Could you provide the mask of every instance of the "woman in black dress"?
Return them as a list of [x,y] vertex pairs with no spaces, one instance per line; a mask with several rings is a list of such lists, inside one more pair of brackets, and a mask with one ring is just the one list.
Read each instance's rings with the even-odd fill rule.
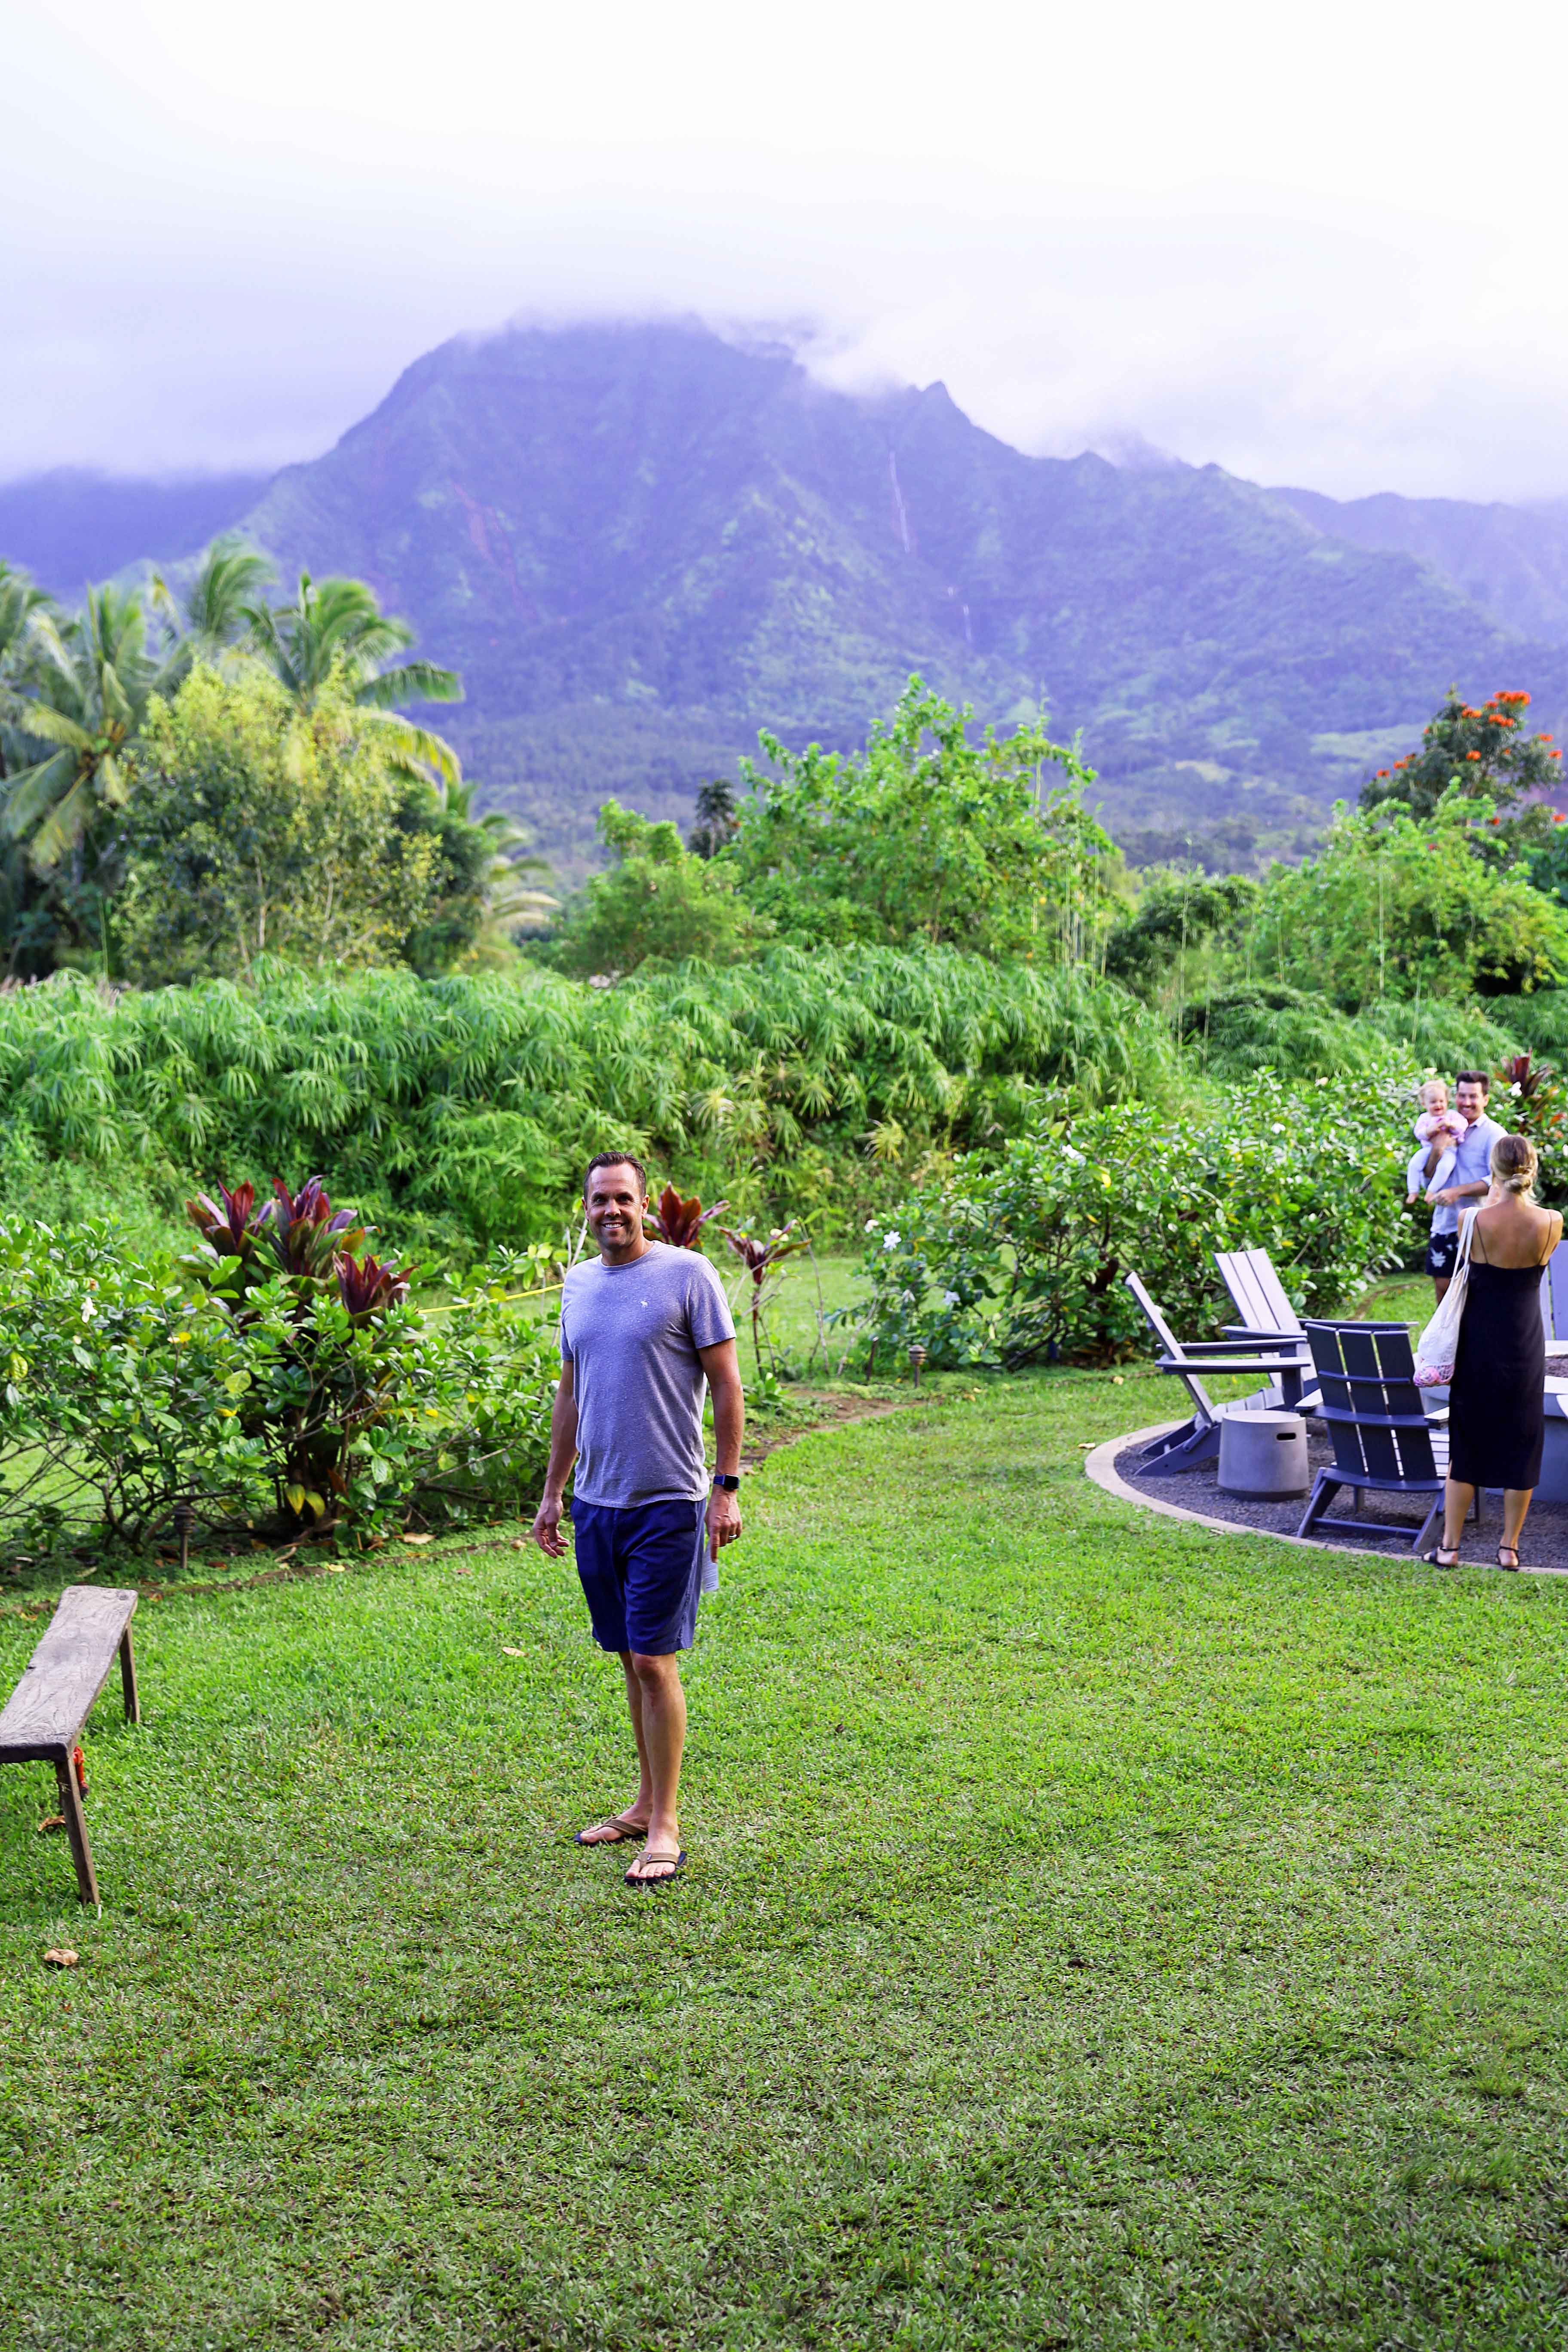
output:
[[1527,1138],[1511,1133],[1498,1139],[1490,1158],[1491,1191],[1474,1213],[1467,1291],[1450,1391],[1450,1461],[1445,1494],[1443,1545],[1427,1558],[1443,1567],[1458,1564],[1461,1533],[1478,1486],[1504,1489],[1503,1527],[1497,1565],[1510,1571],[1520,1567],[1519,1539],[1541,1468],[1544,1427],[1544,1335],[1540,1306],[1541,1270],[1562,1237],[1563,1217],[1536,1204],[1533,1194],[1538,1156]]

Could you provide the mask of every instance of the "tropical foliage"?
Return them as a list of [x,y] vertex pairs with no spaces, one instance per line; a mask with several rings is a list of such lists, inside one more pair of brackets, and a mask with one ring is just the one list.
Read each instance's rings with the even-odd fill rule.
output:
[[229,677],[206,667],[193,673],[172,704],[153,703],[132,772],[137,782],[120,836],[127,879],[115,916],[121,965],[155,982],[227,973],[253,980],[258,960],[269,952],[313,966],[390,962],[411,933],[436,921],[439,905],[438,839],[433,827],[400,823],[411,787],[391,766],[383,742],[365,733],[347,688],[332,681],[302,710],[276,682],[252,672]]
[[557,1239],[593,1151],[622,1145],[750,1222],[814,1212],[834,1220],[890,1197],[932,1153],[996,1142],[1026,1124],[1044,1082],[1068,1083],[1083,1102],[1169,1094],[1179,1078],[1169,1031],[1134,998],[1079,973],[994,965],[949,950],[804,951],[776,946],[753,963],[720,971],[696,964],[600,990],[542,972],[522,987],[512,977],[475,973],[425,982],[407,971],[309,974],[279,963],[258,967],[254,988],[221,982],[112,996],[68,973],[43,986],[0,995],[0,1200],[9,1167],[81,1160],[176,1200],[225,1167],[320,1169],[338,1193],[421,1255],[467,1259],[493,1244]]
[[[116,939],[133,940],[137,977],[179,977],[245,968],[256,947],[236,917],[233,870],[225,887],[211,881],[216,867],[244,863],[250,904],[279,907],[296,896],[301,863],[318,880],[317,906],[298,929],[303,955],[405,961],[431,971],[469,954],[504,961],[514,931],[550,915],[556,902],[538,887],[521,828],[498,812],[480,816],[450,746],[394,706],[461,697],[456,675],[425,660],[393,660],[412,640],[362,582],[302,578],[291,604],[267,605],[269,560],[233,537],[215,542],[181,593],[155,577],[146,593],[112,585],[89,591],[80,614],[64,615],[21,574],[0,564],[0,955],[9,974],[39,977],[63,963],[123,973]],[[261,683],[270,680],[275,701],[302,722],[286,740],[281,719],[271,728],[289,758],[308,740],[337,746],[328,768],[348,763],[340,817],[307,804],[333,796],[317,755],[289,813],[273,775],[269,814],[254,824],[226,787],[213,823],[214,710],[254,718]],[[171,720],[188,695],[207,709],[207,735],[188,781],[171,761]],[[182,899],[175,934],[157,925],[150,868]],[[151,922],[166,950],[148,964],[140,952]],[[379,909],[369,927],[342,912],[350,900]],[[367,824],[363,778],[380,777],[375,810]],[[193,818],[182,834],[182,787],[188,782]],[[297,952],[275,920],[272,948]],[[237,723],[234,759],[240,762],[246,727]],[[182,902],[195,877],[199,908]]]
[[1120,863],[1113,844],[1081,804],[1093,773],[1031,721],[1003,739],[993,729],[973,741],[971,711],[956,709],[914,677],[889,721],[874,725],[863,754],[841,754],[812,746],[798,756],[767,732],[761,739],[769,767],[740,763],[751,794],[740,803],[738,830],[721,862],[731,866],[750,906],[795,940],[942,944],[1053,965],[1094,961],[1116,897]]
[[363,1247],[365,1234],[333,1220],[317,1185],[258,1210],[249,1185],[194,1205],[202,1244],[178,1268],[160,1273],[136,1261],[114,1229],[89,1222],[63,1235],[39,1226],[0,1225],[0,1554],[10,1559],[72,1545],[142,1544],[172,1533],[174,1511],[184,1506],[200,1535],[232,1542],[308,1530],[353,1543],[383,1539],[389,1528],[484,1517],[521,1507],[542,1468],[555,1361],[537,1322],[518,1319],[511,1293],[532,1269],[498,1264],[487,1282],[426,1315],[406,1298],[406,1276],[378,1265]]
[[609,800],[599,812],[599,834],[613,860],[608,871],[592,878],[563,922],[551,958],[562,971],[614,977],[636,970],[653,958],[666,963],[697,957],[714,964],[731,963],[753,951],[773,927],[751,914],[727,866],[683,845],[673,823],[655,824]]
[[1488,836],[1500,821],[1489,805],[1451,788],[1419,822],[1398,802],[1353,812],[1341,804],[1321,853],[1297,868],[1273,867],[1259,896],[1246,945],[1247,964],[1258,977],[1321,994],[1349,1010],[1385,998],[1460,1000],[1475,994],[1518,994],[1568,981],[1568,912],[1531,885],[1523,865],[1498,866],[1487,853]]
[[1562,754],[1550,734],[1529,733],[1525,716],[1531,696],[1521,690],[1500,690],[1481,706],[1470,706],[1454,690],[1424,730],[1420,749],[1380,771],[1362,787],[1362,803],[1370,809],[1392,803],[1405,806],[1419,824],[1432,817],[1447,793],[1456,785],[1468,797],[1488,800],[1495,810],[1525,812],[1532,802],[1540,817],[1542,796],[1563,786]]
[[1321,1078],[1305,1091],[1268,1070],[1221,1095],[1201,1120],[1162,1119],[1142,1104],[1112,1104],[1084,1113],[1060,1094],[995,1159],[968,1155],[911,1192],[893,1217],[868,1224],[866,1337],[870,1361],[899,1358],[918,1343],[936,1364],[991,1364],[1012,1370],[1048,1354],[1100,1361],[1130,1351],[1146,1334],[1124,1276],[1138,1271],[1177,1329],[1194,1335],[1220,1319],[1214,1252],[1234,1246],[1268,1248],[1297,1307],[1326,1313],[1353,1299],[1375,1274],[1395,1262],[1405,1233],[1402,1174],[1410,1089],[1394,1066],[1337,1098]]

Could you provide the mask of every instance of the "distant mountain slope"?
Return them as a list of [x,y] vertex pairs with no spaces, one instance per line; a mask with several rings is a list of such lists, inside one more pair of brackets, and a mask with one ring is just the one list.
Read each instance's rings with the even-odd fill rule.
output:
[[103,580],[141,558],[174,561],[200,551],[216,534],[235,524],[263,494],[269,474],[236,473],[161,482],[114,478],[86,470],[58,469],[0,486],[0,556],[26,569],[39,583],[64,599],[79,596],[85,583]]
[[[358,573],[417,629],[421,651],[462,671],[469,699],[440,718],[489,791],[531,819],[569,869],[585,851],[596,803],[612,792],[655,814],[677,814],[768,724],[794,741],[858,742],[914,671],[1001,723],[1043,695],[1058,732],[1081,731],[1113,823],[1156,837],[1217,826],[1230,845],[1304,837],[1332,799],[1408,745],[1450,681],[1476,698],[1507,684],[1531,689],[1545,724],[1568,727],[1567,584],[1550,552],[1534,557],[1535,636],[1504,624],[1454,583],[1464,517],[1496,517],[1485,546],[1530,548],[1500,509],[1462,509],[1422,540],[1410,501],[1334,502],[1262,489],[1210,467],[1118,467],[1093,455],[1068,461],[1028,457],[972,425],[939,384],[867,400],[824,389],[780,349],[741,349],[699,326],[665,323],[519,331],[446,344],[411,365],[379,407],[321,459],[285,469],[247,504],[246,523],[291,586],[298,572]],[[142,532],[136,552],[176,554],[168,506]],[[1568,546],[1568,522],[1543,515],[1541,547]],[[0,493],[0,553],[24,553]],[[1500,555],[1479,584],[1498,604]]]
[[1371,551],[1407,553],[1431,565],[1462,593],[1505,627],[1529,637],[1557,643],[1568,641],[1568,506],[1552,502],[1523,507],[1380,494],[1352,501],[1337,501],[1310,490],[1279,488],[1270,492],[1326,536]]
[[1121,470],[1093,456],[1065,461],[1026,457],[973,425],[939,385],[868,401],[823,389],[784,352],[741,351],[699,327],[641,325],[513,331],[432,351],[328,457],[279,475],[247,522],[285,567],[359,572],[417,625],[424,648],[464,671],[471,699],[456,730],[489,780],[538,821],[555,800],[585,811],[610,789],[674,802],[763,722],[795,740],[856,740],[914,668],[999,721],[1043,691],[1058,729],[1081,730],[1114,815],[1148,824],[1246,817],[1263,828],[1301,819],[1410,740],[1451,679],[1474,695],[1521,682],[1555,716],[1568,710],[1568,656],[1548,645],[1526,645],[1415,558],[1333,541],[1289,501],[1209,467]]

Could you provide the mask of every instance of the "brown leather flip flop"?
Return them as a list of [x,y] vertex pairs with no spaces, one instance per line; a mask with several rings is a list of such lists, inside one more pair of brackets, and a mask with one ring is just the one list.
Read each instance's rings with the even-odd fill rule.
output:
[[669,1863],[674,1866],[658,1876],[651,1877],[630,1870],[625,1874],[625,1884],[635,1890],[655,1889],[668,1885],[686,1864],[687,1857],[684,1851],[656,1850],[647,1849],[642,1858],[645,1863]]
[[[611,1817],[585,1830],[575,1832],[574,1843],[587,1848],[612,1847],[620,1843],[636,1842],[647,1837],[647,1826],[632,1823],[620,1817]],[[614,1833],[595,1835],[595,1831]]]

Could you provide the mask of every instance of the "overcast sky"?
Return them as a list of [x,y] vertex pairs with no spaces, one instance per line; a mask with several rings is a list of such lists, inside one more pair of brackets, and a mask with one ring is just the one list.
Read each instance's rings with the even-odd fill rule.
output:
[[1380,488],[1479,498],[1568,495],[1568,285],[1561,262],[1563,171],[1556,117],[1568,31],[1557,9],[1331,0],[1301,5],[973,0],[800,0],[792,7],[667,0],[659,6],[275,0],[262,12],[168,0],[10,0],[5,16],[0,134],[8,169],[0,254],[5,360],[0,404],[0,479],[62,462],[142,472],[266,466],[318,453],[383,395],[403,365],[446,335],[527,317],[699,311],[715,320],[787,325],[813,365],[844,385],[940,378],[976,420],[1026,448],[1058,455],[1141,442],[1258,478],[1355,495]]

